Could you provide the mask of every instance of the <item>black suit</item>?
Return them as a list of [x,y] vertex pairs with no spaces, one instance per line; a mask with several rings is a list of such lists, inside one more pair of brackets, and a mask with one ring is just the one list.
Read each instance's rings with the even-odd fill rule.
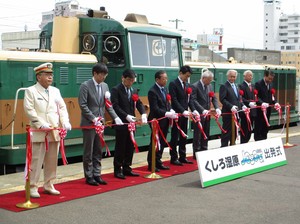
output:
[[[238,110],[242,110],[241,109],[244,104],[241,102],[241,100],[238,87],[235,85],[236,86],[238,95],[236,95],[229,81],[226,81],[225,84],[224,84],[220,86],[219,95],[220,102],[222,103],[222,113],[223,129],[227,131],[226,134],[222,132],[221,137],[221,147],[228,147],[228,143],[229,141],[231,146],[233,143],[231,138],[232,132],[232,120],[231,109],[234,105],[238,107]],[[237,134],[236,131],[235,129],[235,133]]]
[[[123,125],[121,126],[115,126],[116,134],[116,140],[114,156],[114,168],[115,172],[119,172],[122,166],[124,171],[129,172],[131,171],[130,165],[132,164],[133,155],[134,151],[134,146],[130,138],[130,134],[128,130],[128,125]],[[111,93],[111,99],[115,112],[124,123],[129,123],[126,119],[127,115],[135,116],[134,103],[131,97],[129,99],[124,85],[122,83],[112,88]],[[136,107],[140,114],[145,114],[145,109],[141,101],[139,99],[136,103]],[[131,94],[138,93],[134,89],[131,88]]]
[[[258,92],[258,100],[257,104],[259,107],[263,103],[276,104],[276,99],[272,100],[271,88],[272,89],[273,88],[272,84],[273,83],[269,84],[269,90],[265,83],[264,79],[262,79],[255,83],[255,88]],[[267,139],[267,136],[269,129],[265,121],[262,110],[261,109],[257,109],[257,116],[255,120],[254,137],[255,141]],[[267,107],[267,116],[269,122],[271,111],[271,107]]]
[[[201,81],[198,81],[193,84],[194,89],[193,90],[193,101],[192,101],[195,108],[201,115],[204,110],[210,110],[210,98],[208,94],[208,93],[212,91],[212,87],[211,84],[207,85],[207,92],[205,89]],[[201,123],[204,131],[208,139],[204,139],[201,135],[202,135],[200,130],[199,129],[195,123],[194,126],[193,148],[194,152],[206,150],[208,149],[208,141],[210,126],[210,116],[206,117],[208,118],[201,117]],[[214,106],[215,109],[218,108],[218,101],[216,97],[212,97],[212,102]]]
[[[171,105],[170,104],[166,99],[162,92],[160,87],[156,84],[152,86],[148,92],[148,99],[150,107],[150,112],[148,118],[149,120],[158,119],[164,117],[166,112],[170,110],[171,109]],[[160,139],[159,138],[160,144],[160,150],[156,152],[156,167],[158,164],[162,165],[162,161],[161,160],[164,148],[166,144],[161,135],[159,133]],[[158,122],[161,130],[166,139],[167,135],[169,126],[169,119],[167,118],[163,118],[165,119],[160,119]],[[147,159],[149,166],[152,164],[152,135],[151,133],[149,149]]]
[[[181,115],[184,111],[188,110],[189,105],[190,107],[193,112],[193,106],[191,102],[191,97],[190,95],[190,100],[188,100],[188,95],[184,89],[178,77],[176,79],[169,83],[169,90],[171,97],[172,109],[174,109],[176,113],[180,113]],[[174,161],[178,159],[178,154],[176,149],[177,145],[178,142],[179,145],[179,158],[183,160],[186,159],[186,138],[185,138],[180,135],[179,138],[179,143],[178,140],[178,135],[180,134],[175,124],[174,123],[171,132],[171,138],[170,145],[172,149],[173,150],[170,150],[171,161]],[[178,124],[183,131],[187,134],[187,126],[188,118],[183,117],[185,116],[180,116],[178,120]],[[191,88],[192,88],[187,82],[186,84],[186,89],[190,87]]]
[[[251,107],[249,105],[250,102],[254,102],[255,101],[255,97],[253,93],[254,88],[254,84],[250,84],[252,89],[250,90],[249,86],[247,82],[243,81],[243,83],[239,85],[239,87],[244,93],[243,97],[242,95],[243,102],[247,107]],[[247,119],[245,113],[240,113],[241,123],[241,127],[244,133],[244,135],[241,135],[241,139],[240,141],[242,145],[242,143],[246,143],[250,140],[252,131],[253,130],[249,130]],[[257,113],[256,108],[251,108],[250,111],[251,126],[253,127],[255,118]]]

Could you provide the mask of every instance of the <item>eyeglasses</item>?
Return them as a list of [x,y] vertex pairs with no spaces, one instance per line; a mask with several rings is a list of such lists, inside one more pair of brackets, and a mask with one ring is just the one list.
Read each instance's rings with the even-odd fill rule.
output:
[[53,73],[50,73],[46,72],[48,73],[45,72],[40,74],[43,75],[44,75],[48,77],[54,77]]

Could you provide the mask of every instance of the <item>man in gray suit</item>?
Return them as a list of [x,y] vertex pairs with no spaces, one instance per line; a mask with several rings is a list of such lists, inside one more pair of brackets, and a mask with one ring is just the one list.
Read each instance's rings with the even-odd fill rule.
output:
[[[80,87],[78,100],[81,111],[81,127],[87,127],[100,126],[105,122],[104,118],[105,108],[114,120],[115,124],[122,125],[123,123],[119,117],[116,114],[113,107],[105,104],[105,96],[109,99],[108,95],[110,95],[108,85],[104,81],[108,73],[107,66],[103,63],[99,63],[94,66],[92,70],[93,78],[82,83]],[[86,183],[90,185],[97,186],[100,184],[104,185],[108,183],[101,178],[101,163],[102,153],[100,139],[96,132],[95,128],[83,128],[83,148],[84,146],[83,161],[84,175],[86,179]]]
[[214,76],[212,72],[205,68],[202,70],[201,79],[193,84],[194,89],[193,94],[193,100],[194,106],[197,111],[203,115],[201,118],[201,122],[204,132],[207,137],[205,140],[196,124],[194,126],[193,149],[194,159],[196,151],[203,151],[208,149],[208,142],[210,127],[210,116],[208,116],[211,106],[211,102],[216,110],[217,117],[221,115],[221,110],[219,109],[217,97],[213,96],[210,100],[209,92],[213,91],[211,83]]

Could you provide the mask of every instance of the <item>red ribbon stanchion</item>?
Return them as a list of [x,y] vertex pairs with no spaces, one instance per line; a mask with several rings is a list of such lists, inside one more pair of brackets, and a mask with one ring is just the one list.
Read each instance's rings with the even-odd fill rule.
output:
[[26,148],[27,148],[26,153],[26,157],[25,174],[25,179],[28,180],[29,173],[31,170],[32,153],[32,148],[31,133],[31,129],[29,125],[27,128],[26,126],[26,134],[27,132],[26,139]]

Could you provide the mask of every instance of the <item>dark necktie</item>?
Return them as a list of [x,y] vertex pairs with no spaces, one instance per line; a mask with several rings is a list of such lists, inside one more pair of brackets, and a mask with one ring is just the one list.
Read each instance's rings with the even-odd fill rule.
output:
[[166,99],[166,95],[165,88],[163,87],[161,87],[161,92],[163,96],[164,102]]
[[99,83],[97,86],[97,90],[99,101],[100,103],[101,97],[101,87]]
[[184,82],[182,82],[184,91],[186,91],[186,83]]
[[237,98],[238,96],[237,89],[234,83],[231,84],[236,96]]
[[130,88],[126,88],[127,92],[128,100],[130,100],[131,94]]

